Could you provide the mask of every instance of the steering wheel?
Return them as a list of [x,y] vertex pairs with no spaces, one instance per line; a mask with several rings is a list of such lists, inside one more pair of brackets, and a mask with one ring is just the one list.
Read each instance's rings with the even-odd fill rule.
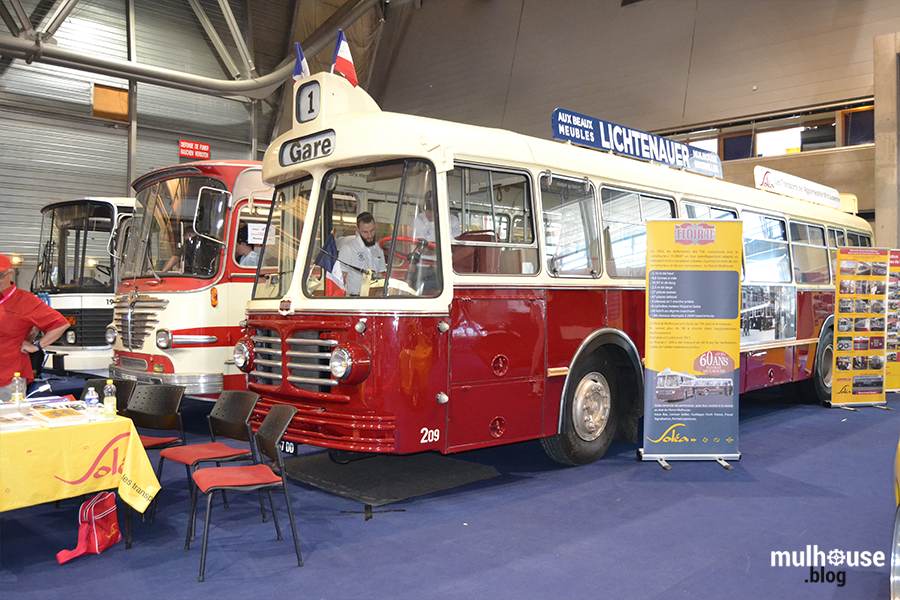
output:
[[[396,242],[409,245],[409,250],[405,252],[400,251],[403,246],[395,246],[395,257],[401,261],[399,264],[395,265],[394,269],[407,270],[411,261],[414,251],[418,248],[421,253],[422,249],[427,248],[433,251],[436,250],[436,245],[423,239],[417,239],[409,237],[401,237],[397,236]],[[389,253],[391,241],[393,239],[390,235],[379,240],[379,244],[385,253]]]

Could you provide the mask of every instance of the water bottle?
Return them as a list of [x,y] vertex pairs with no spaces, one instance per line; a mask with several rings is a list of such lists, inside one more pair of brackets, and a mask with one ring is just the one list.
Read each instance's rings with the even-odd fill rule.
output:
[[26,382],[19,372],[15,372],[12,381],[12,390],[11,401],[16,403],[24,401],[26,393]]
[[115,418],[117,411],[116,388],[112,380],[113,379],[108,379],[104,388],[104,397],[103,401],[104,409],[104,418],[110,420]]
[[85,400],[87,404],[88,421],[98,421],[100,417],[100,410],[99,397],[96,391],[93,387],[89,387],[85,396]]

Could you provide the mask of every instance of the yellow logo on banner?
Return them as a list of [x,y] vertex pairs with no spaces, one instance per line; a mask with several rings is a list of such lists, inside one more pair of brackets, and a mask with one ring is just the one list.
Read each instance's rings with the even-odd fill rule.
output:
[[677,423],[669,427],[659,439],[654,440],[648,437],[647,439],[652,443],[669,442],[673,443],[688,442],[692,442],[696,441],[695,439],[684,437],[680,435],[680,431],[676,430],[677,427],[686,427],[686,424],[682,423]]

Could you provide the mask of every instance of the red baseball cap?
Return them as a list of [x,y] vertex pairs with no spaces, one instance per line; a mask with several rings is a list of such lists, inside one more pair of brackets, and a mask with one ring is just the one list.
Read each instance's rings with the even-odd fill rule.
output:
[[0,254],[0,272],[3,272],[12,268],[13,266],[9,258],[5,254]]

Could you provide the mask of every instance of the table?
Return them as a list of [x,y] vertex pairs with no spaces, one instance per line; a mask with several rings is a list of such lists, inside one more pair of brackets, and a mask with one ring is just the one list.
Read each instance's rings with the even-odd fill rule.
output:
[[0,432],[0,512],[115,488],[123,500],[137,511],[144,512],[160,488],[158,481],[132,421],[126,418],[118,417],[111,420],[55,427]]

